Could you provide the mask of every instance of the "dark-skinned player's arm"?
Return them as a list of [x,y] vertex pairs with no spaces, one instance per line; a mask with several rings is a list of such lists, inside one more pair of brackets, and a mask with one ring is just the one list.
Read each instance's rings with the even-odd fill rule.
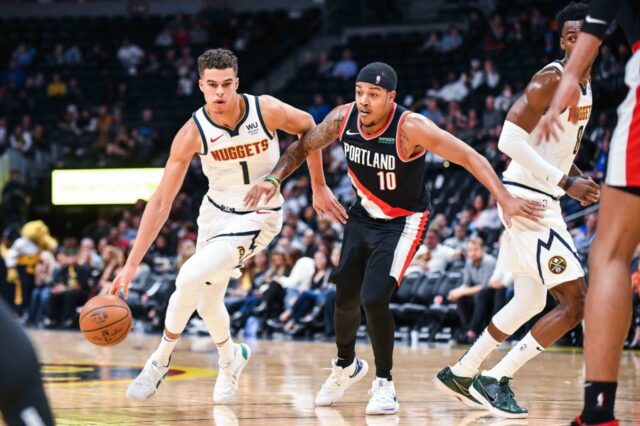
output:
[[[598,201],[600,188],[592,179],[582,177],[578,167],[572,167],[573,174],[577,168],[578,175],[574,176],[571,171],[568,176],[559,169],[548,162],[529,144],[530,134],[538,124],[545,113],[557,88],[560,81],[561,75],[554,70],[539,72],[532,79],[523,93],[514,103],[508,112],[499,141],[499,149],[539,178],[559,187],[566,191],[567,195],[579,201],[584,207]],[[571,141],[571,143],[578,145],[581,141]]]
[[168,159],[166,163],[161,181],[146,205],[134,244],[124,266],[115,278],[109,291],[110,294],[118,295],[120,291],[124,291],[124,297],[128,299],[128,291],[130,284],[136,273],[137,269],[143,258],[169,216],[172,204],[183,182],[190,163],[194,155],[202,150],[202,141],[194,121],[190,119],[177,133],[173,141]]
[[[261,96],[259,101],[265,124],[270,129],[279,129],[291,134],[297,134],[299,138],[315,126],[315,122],[310,114],[306,112],[293,107],[271,96]],[[346,210],[336,199],[326,183],[324,174],[321,149],[311,153],[307,158],[313,194],[313,207],[319,216],[327,215],[333,222],[345,223],[347,218]]]
[[559,131],[564,129],[558,116],[568,107],[576,107],[579,97],[578,80],[584,75],[598,51],[603,37],[610,23],[614,20],[622,5],[622,0],[591,0],[589,6],[588,13],[570,57],[564,68],[563,76],[547,112],[541,120],[537,143],[547,142],[551,139],[558,141]]
[[537,202],[519,199],[512,196],[501,183],[488,161],[471,147],[449,133],[441,129],[425,117],[418,114],[412,113],[402,122],[400,131],[401,139],[401,148],[404,153],[413,153],[420,147],[463,167],[487,188],[502,208],[505,222],[510,228],[512,216],[520,216],[535,221],[542,216],[543,207]]
[[[295,142],[283,153],[278,162],[270,174],[281,181],[285,179],[302,164],[309,155],[315,151],[319,151],[333,142],[339,137],[339,129],[344,117],[347,106],[342,105],[335,108],[326,116],[322,122],[305,133],[299,140]],[[264,181],[254,186],[247,194],[244,199],[245,207],[250,208],[255,208],[263,197],[268,201],[277,193],[278,187],[270,181]]]

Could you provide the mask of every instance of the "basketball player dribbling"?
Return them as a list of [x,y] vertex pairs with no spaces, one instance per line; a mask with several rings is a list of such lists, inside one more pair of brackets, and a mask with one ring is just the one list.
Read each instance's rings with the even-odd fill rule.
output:
[[554,144],[549,138],[557,139],[558,135],[568,123],[561,122],[561,112],[566,108],[575,106],[579,96],[575,89],[576,82],[588,67],[593,56],[597,53],[600,43],[611,22],[615,19],[624,32],[633,52],[625,71],[625,83],[629,88],[629,93],[618,109],[618,121],[611,139],[605,182],[603,186],[599,214],[604,219],[599,221],[594,241],[589,253],[590,280],[585,309],[585,356],[586,370],[583,412],[574,420],[575,425],[615,426],[614,406],[623,344],[630,326],[632,307],[630,265],[634,250],[640,240],[640,3],[636,0],[591,0],[582,30],[549,109],[542,122],[539,142]]
[[[565,193],[585,206],[598,201],[599,187],[591,179],[582,177],[580,171],[573,163],[590,116],[592,105],[589,67],[575,84],[580,90],[580,98],[577,105],[563,112],[562,117],[565,127],[556,145],[534,145],[538,130],[537,126],[549,105],[563,73],[563,65],[571,56],[587,11],[586,4],[571,3],[559,12],[556,19],[561,32],[560,47],[565,53],[565,59],[550,63],[533,76],[524,93],[513,105],[508,112],[499,141],[499,149],[513,159],[503,175],[503,182],[514,196],[538,201],[547,207],[543,218],[537,224],[521,218],[513,219],[502,240],[499,257],[514,278],[514,296],[492,319],[489,325],[472,346],[455,365],[443,369],[434,380],[437,389],[460,400],[467,406],[487,409],[494,415],[509,418],[523,418],[528,416],[528,411],[517,404],[509,383],[519,369],[579,323],[582,319],[586,284],[582,267],[571,236],[564,221],[559,200]],[[548,290],[557,302],[556,307],[537,321],[529,333],[494,367],[479,374],[480,365],[499,344],[542,310],[546,304]],[[575,124],[568,121],[572,115],[578,116]]]
[[[242,201],[250,185],[263,180],[278,160],[280,151],[276,130],[301,135],[315,125],[311,116],[272,97],[238,94],[237,59],[230,50],[212,49],[198,57],[199,85],[207,103],[195,112],[175,136],[161,182],[146,206],[135,242],[124,268],[114,280],[110,292],[118,295],[122,289],[126,298],[130,283],[140,262],[168,217],[173,200],[181,186],[193,156],[198,153],[210,185],[199,212],[196,252],[181,268],[176,280],[176,289],[170,299],[166,317],[164,334],[158,347],[148,360],[143,370],[127,389],[126,397],[143,401],[154,394],[168,371],[172,351],[192,314],[197,309],[214,341],[219,353],[219,371],[213,393],[214,402],[221,404],[231,402],[237,393],[239,377],[250,356],[249,346],[232,342],[229,329],[229,316],[223,301],[228,281],[245,259],[264,249],[282,228],[281,197],[276,197],[249,210],[243,208]],[[321,155],[309,160],[316,209],[333,217],[342,217],[346,214],[324,182]]]
[[[487,160],[467,145],[419,114],[414,114],[395,103],[397,77],[393,67],[378,61],[365,66],[358,74],[355,86],[355,102],[334,108],[324,120],[287,149],[271,173],[277,179],[284,179],[300,166],[306,157],[338,139],[343,146],[348,166],[348,174],[357,193],[357,202],[349,210],[339,264],[332,278],[336,286],[335,330],[338,355],[332,362],[332,371],[314,401],[319,406],[331,405],[339,399],[350,386],[364,377],[368,368],[366,361],[356,357],[355,348],[356,335],[360,322],[360,307],[364,308],[368,332],[374,352],[376,372],[366,410],[366,414],[394,414],[399,408],[391,373],[394,341],[394,319],[389,309],[389,300],[395,288],[400,285],[406,269],[424,237],[430,204],[425,185],[426,163],[423,158],[427,150],[463,166],[487,187],[503,207],[507,221],[518,215],[534,219],[540,217],[542,208],[537,202],[521,200],[511,196],[498,179]],[[253,209],[264,195],[270,201],[277,193],[278,186],[267,180],[257,185],[246,195],[246,206]]]

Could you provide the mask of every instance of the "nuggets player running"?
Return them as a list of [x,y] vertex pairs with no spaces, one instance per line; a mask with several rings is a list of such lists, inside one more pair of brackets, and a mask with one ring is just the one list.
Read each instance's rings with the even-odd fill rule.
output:
[[587,68],[609,26],[615,19],[624,32],[633,52],[625,70],[625,83],[630,90],[618,109],[618,121],[612,136],[607,167],[606,183],[603,187],[600,208],[600,216],[607,219],[600,222],[589,255],[590,284],[585,307],[585,358],[586,370],[584,392],[584,408],[573,424],[586,425],[618,426],[614,409],[621,354],[631,320],[632,304],[629,268],[635,248],[640,241],[640,5],[637,0],[591,0],[581,35],[575,47],[552,103],[541,125],[540,140],[545,141],[553,134],[555,140],[567,124],[561,121],[561,111],[576,104],[575,83]]
[[[454,366],[443,369],[434,380],[436,387],[444,393],[455,397],[468,406],[488,409],[494,415],[509,418],[527,418],[528,411],[518,405],[508,383],[520,368],[571,329],[582,319],[586,285],[583,271],[572,240],[562,216],[559,199],[565,193],[586,205],[598,201],[599,187],[591,180],[580,176],[580,172],[573,163],[590,116],[592,101],[588,69],[577,84],[580,90],[580,99],[576,106],[562,113],[562,118],[565,128],[558,143],[538,146],[533,143],[537,135],[537,125],[549,105],[563,73],[563,64],[571,55],[586,14],[586,5],[572,3],[559,12],[557,20],[561,32],[560,47],[566,52],[563,61],[553,62],[534,75],[525,92],[509,110],[499,142],[499,148],[513,159],[503,176],[503,181],[512,195],[525,199],[538,201],[547,207],[543,218],[536,223],[520,218],[513,219],[500,248],[500,258],[504,260],[506,269],[514,275],[514,297],[493,317],[491,322],[473,345]],[[537,322],[529,333],[493,368],[478,375],[480,365],[499,344],[545,307],[549,290],[557,302],[557,306]],[[570,122],[571,117],[577,118],[575,124]]]
[[424,117],[410,112],[395,103],[397,78],[394,69],[386,64],[377,62],[365,66],[358,75],[355,87],[355,102],[335,108],[320,124],[287,149],[274,169],[269,180],[254,187],[246,196],[247,208],[254,208],[263,195],[272,200],[278,189],[271,181],[284,179],[302,164],[307,155],[317,152],[337,139],[342,143],[348,166],[348,174],[357,193],[357,203],[351,207],[345,229],[340,262],[332,278],[337,287],[335,321],[338,356],[332,363],[332,372],[315,399],[316,405],[330,405],[339,400],[347,388],[364,377],[369,367],[364,360],[356,358],[355,347],[356,335],[360,322],[360,307],[364,307],[368,332],[375,356],[376,378],[372,384],[371,397],[366,409],[366,414],[394,414],[399,407],[391,375],[394,340],[394,320],[389,308],[390,295],[401,282],[405,272],[424,236],[430,205],[429,196],[425,188],[425,152],[429,150],[466,168],[491,191],[503,208],[506,221],[516,214],[536,220],[542,208],[537,202],[515,199],[502,185],[486,160],[466,144],[441,129]]
[[[237,393],[239,376],[250,357],[249,347],[244,344],[234,344],[229,334],[229,318],[223,300],[229,278],[243,261],[266,247],[282,226],[281,197],[274,198],[252,210],[242,208],[243,197],[250,185],[265,178],[278,159],[280,152],[276,128],[292,134],[302,134],[315,125],[310,115],[268,96],[257,97],[238,93],[237,60],[231,51],[221,49],[207,50],[198,59],[199,85],[207,103],[195,112],[177,133],[160,183],[144,211],[137,238],[124,268],[113,282],[111,293],[118,294],[123,289],[126,297],[130,283],[141,260],[168,217],[171,205],[183,181],[192,157],[199,153],[204,173],[209,181],[209,189],[202,202],[198,219],[198,236],[196,252],[181,268],[176,280],[176,289],[170,299],[162,341],[147,362],[142,372],[128,387],[126,394],[131,399],[144,400],[152,396],[168,371],[172,351],[192,314],[197,309],[219,351],[219,371],[213,394],[215,403],[228,403]],[[320,209],[340,214],[337,202],[324,184],[320,154],[309,161],[315,188],[314,203]]]

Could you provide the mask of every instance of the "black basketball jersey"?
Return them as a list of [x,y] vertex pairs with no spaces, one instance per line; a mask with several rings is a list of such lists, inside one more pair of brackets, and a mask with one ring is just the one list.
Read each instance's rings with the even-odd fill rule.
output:
[[368,135],[361,130],[357,108],[353,102],[347,110],[347,114],[341,125],[339,140],[343,146],[348,167],[348,174],[356,191],[360,203],[370,216],[377,219],[388,219],[406,216],[424,212],[430,209],[430,200],[425,185],[426,164],[423,152],[410,158],[405,158],[399,149],[400,137],[399,130],[402,122],[410,112],[405,108],[394,103],[393,109],[385,125],[375,134]]

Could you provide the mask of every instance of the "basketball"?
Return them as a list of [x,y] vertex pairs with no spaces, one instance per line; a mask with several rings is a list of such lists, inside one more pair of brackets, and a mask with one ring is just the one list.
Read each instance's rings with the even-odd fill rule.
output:
[[103,346],[112,346],[117,344],[124,340],[130,331],[132,322],[132,315],[130,310],[126,303],[119,297],[111,295],[102,295],[91,298],[83,307],[80,314],[80,328],[85,338],[90,342],[96,345]]

